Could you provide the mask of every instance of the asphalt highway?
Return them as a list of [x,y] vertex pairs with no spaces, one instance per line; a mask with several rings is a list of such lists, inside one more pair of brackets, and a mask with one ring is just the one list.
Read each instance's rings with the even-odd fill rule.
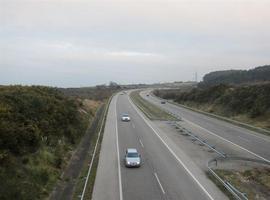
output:
[[[128,94],[122,95],[118,94],[113,98],[109,108],[102,144],[98,168],[92,198],[94,200],[103,200],[107,199],[114,200],[168,200],[217,199],[226,199],[225,195],[221,192],[213,185],[203,178],[202,172],[197,172],[190,161],[182,156],[180,151],[161,134],[156,128],[138,109],[130,100]],[[125,168],[123,160],[126,148],[136,148],[142,156],[142,166],[139,168]],[[121,122],[121,113],[128,113],[131,118],[131,122]]]
[[211,137],[219,139],[244,151],[260,159],[270,162],[270,137],[232,124],[215,118],[210,117],[200,113],[192,111],[183,107],[178,106],[168,102],[166,104],[162,104],[160,99],[152,95],[147,96],[150,90],[141,92],[141,96],[145,99],[154,104],[168,111],[177,115],[178,116],[182,117],[183,120],[187,122],[192,126],[196,127],[204,131],[209,135],[211,135]]

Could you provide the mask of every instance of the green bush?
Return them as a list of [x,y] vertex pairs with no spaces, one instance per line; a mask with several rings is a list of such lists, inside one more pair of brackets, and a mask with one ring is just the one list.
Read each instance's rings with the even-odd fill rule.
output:
[[243,86],[233,86],[221,84],[206,88],[196,88],[189,92],[175,92],[171,95],[170,91],[162,90],[155,91],[155,94],[163,98],[171,98],[179,103],[197,105],[205,105],[203,104],[211,105],[212,108],[218,107],[223,109],[223,114],[232,115],[239,115],[243,114],[247,115],[252,118],[258,117],[270,114],[270,83],[265,83],[263,84],[258,84]]
[[79,141],[85,130],[87,125],[87,117],[79,113],[79,102],[65,96],[58,90],[54,88],[35,86],[30,87],[16,86],[0,86],[0,186],[0,199],[42,199],[48,195],[61,171],[68,148],[73,147]]

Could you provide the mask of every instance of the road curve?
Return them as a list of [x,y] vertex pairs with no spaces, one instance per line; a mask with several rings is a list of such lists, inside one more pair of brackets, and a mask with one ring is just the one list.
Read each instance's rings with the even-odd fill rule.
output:
[[[202,200],[207,199],[226,199],[226,197],[214,186],[206,180],[200,177],[203,172],[195,172],[195,168],[189,161],[184,159],[176,149],[177,147],[172,146],[163,136],[161,136],[154,126],[134,105],[130,100],[128,95],[116,95],[112,100],[109,109],[104,134],[97,173],[92,198],[94,200],[116,199],[133,200],[146,200],[160,200],[198,199]],[[141,167],[135,169],[125,168],[123,163],[124,151],[127,148],[137,148],[141,154],[143,162]],[[131,118],[131,122],[122,122],[120,118],[121,113],[128,113]]]
[[210,117],[200,113],[192,111],[183,107],[178,106],[170,103],[162,104],[160,99],[152,95],[147,96],[151,90],[141,92],[141,96],[145,99],[154,104],[162,108],[183,118],[187,122],[194,126],[206,131],[210,135],[213,137],[216,137],[241,149],[256,157],[264,160],[270,162],[270,137],[232,124],[215,118]]

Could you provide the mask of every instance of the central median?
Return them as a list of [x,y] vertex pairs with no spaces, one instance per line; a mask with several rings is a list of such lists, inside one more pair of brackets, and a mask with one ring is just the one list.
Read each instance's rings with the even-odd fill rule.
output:
[[147,101],[140,96],[140,90],[136,90],[136,91],[131,92],[130,96],[132,101],[150,120],[154,120],[169,121],[178,121],[178,119],[161,109],[157,106]]
[[[179,123],[169,123],[172,125],[183,135],[187,136],[191,139],[194,144],[196,140],[201,146],[206,146],[210,148],[211,152],[215,152],[219,154],[220,158],[212,160],[215,161],[216,165],[213,169],[209,167],[207,172],[206,170],[207,177],[215,183],[223,193],[227,195],[231,199],[266,199],[270,195],[269,190],[269,162],[258,159],[254,159],[243,157],[237,157],[233,154],[226,155],[220,148],[210,144],[208,144],[204,137],[201,138],[195,135],[185,128],[181,127]],[[143,103],[148,102],[146,96],[146,99],[140,96],[140,92],[137,92],[137,94],[132,94],[137,96]],[[145,106],[139,109],[147,113],[144,109],[149,109]]]

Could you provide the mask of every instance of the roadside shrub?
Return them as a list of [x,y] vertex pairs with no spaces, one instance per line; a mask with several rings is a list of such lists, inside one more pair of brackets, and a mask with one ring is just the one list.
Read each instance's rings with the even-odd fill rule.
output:
[[70,148],[74,147],[84,133],[87,125],[88,116],[81,114],[78,110],[80,109],[79,104],[76,99],[66,97],[60,92],[54,88],[35,86],[30,87],[16,86],[0,86],[0,186],[0,199],[20,199],[24,200],[39,199],[45,198],[48,194],[63,166],[63,162],[68,151],[66,145]]

